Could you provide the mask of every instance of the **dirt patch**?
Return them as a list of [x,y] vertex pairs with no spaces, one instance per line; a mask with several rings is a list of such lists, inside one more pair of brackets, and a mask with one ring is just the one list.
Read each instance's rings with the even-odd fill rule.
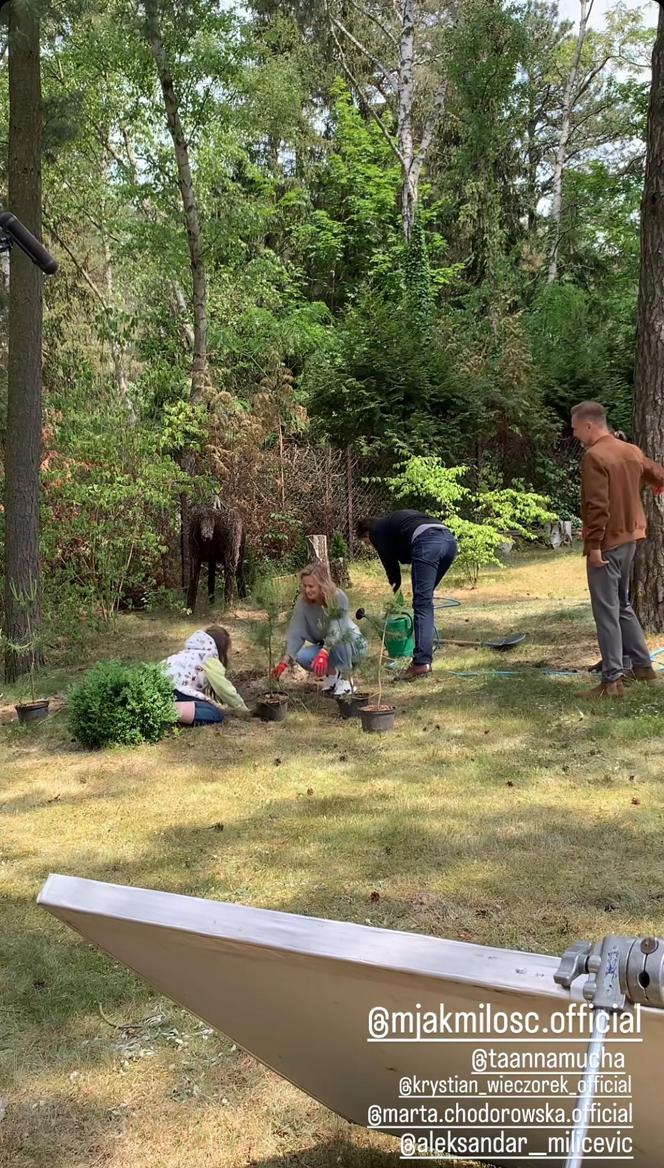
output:
[[[265,671],[254,669],[232,671],[230,679],[245,700],[254,699],[267,691],[267,680]],[[285,688],[285,692],[293,691],[299,694],[304,690],[311,690],[316,693],[317,687],[311,685],[312,680],[309,674],[298,666],[293,664],[285,674],[285,678],[288,683]]]
[[267,682],[265,672],[261,670],[253,669],[233,671],[232,675],[230,679],[246,703],[250,704],[265,693],[267,689]]

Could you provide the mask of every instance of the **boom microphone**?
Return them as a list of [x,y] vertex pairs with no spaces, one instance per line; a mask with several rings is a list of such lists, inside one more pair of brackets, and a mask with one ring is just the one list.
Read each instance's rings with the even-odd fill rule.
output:
[[58,265],[56,260],[51,254],[14,214],[8,211],[0,212],[0,235],[4,233],[11,243],[15,243],[32,261],[38,267],[46,274],[53,274],[57,271]]

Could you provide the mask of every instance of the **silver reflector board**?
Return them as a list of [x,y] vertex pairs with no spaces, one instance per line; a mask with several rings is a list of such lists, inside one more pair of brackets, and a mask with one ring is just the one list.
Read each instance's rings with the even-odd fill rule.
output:
[[[554,1023],[570,1004],[570,993],[553,982],[559,958],[258,909],[52,874],[38,897],[44,908],[144,978],[152,986],[217,1029],[276,1072],[344,1118],[370,1127],[369,1108],[405,1108],[422,1104],[419,1097],[435,1095],[424,1106],[477,1105],[535,1107],[548,1103],[564,1108],[570,1124],[592,1023],[590,1012],[578,1040],[553,1035]],[[633,1143],[631,1156],[587,1155],[583,1164],[632,1164],[639,1168],[659,1168],[664,1162],[663,1090],[664,1010],[641,1009],[641,1034],[622,1035],[606,1044],[613,1065],[601,1067],[598,1107],[632,1106],[632,1123],[593,1124],[590,1135],[610,1139],[618,1130]],[[447,1034],[444,1021],[456,1011],[483,1020],[536,1011],[541,1029],[535,1038],[512,1033]],[[566,1135],[563,1127],[531,1123],[525,1155],[466,1155],[471,1159],[507,1166],[538,1161],[563,1165],[567,1154],[551,1155],[549,1139]],[[408,1015],[413,1019],[443,1018],[436,1040],[416,1041],[409,1029]],[[426,1137],[428,1124],[405,1122],[400,1110],[383,1130]],[[506,1099],[515,1080],[533,1082],[533,1095]],[[494,1050],[494,1068],[482,1071],[473,1052]],[[494,1123],[457,1129],[478,1137],[497,1133]],[[546,1079],[569,1088],[565,1096],[538,1089]],[[608,1098],[603,1083],[624,1088],[627,1079],[631,1090]],[[393,1038],[382,1041],[380,1019],[389,1019]],[[557,1067],[533,1067],[534,1061],[558,1058]],[[411,1080],[410,1095],[401,1098],[400,1079]],[[521,1059],[521,1070],[505,1066],[505,1059]],[[419,1090],[423,1080],[439,1086]],[[624,1069],[616,1068],[622,1052]],[[476,1097],[463,1088],[469,1082]]]

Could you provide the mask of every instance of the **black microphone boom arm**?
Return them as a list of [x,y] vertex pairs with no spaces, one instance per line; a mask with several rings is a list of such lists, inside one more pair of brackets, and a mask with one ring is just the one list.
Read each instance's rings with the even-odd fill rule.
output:
[[14,214],[8,211],[2,211],[0,215],[0,251],[8,251],[15,243],[41,271],[48,275],[54,274],[58,267],[57,261],[43,245],[25,226]]

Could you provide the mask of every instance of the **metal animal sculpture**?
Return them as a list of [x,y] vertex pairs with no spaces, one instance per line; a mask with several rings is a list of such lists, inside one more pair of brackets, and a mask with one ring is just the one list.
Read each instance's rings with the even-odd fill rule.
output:
[[208,565],[208,597],[211,604],[215,601],[215,579],[217,563],[223,567],[225,604],[229,604],[232,598],[234,578],[237,583],[238,594],[242,599],[247,595],[244,574],[245,527],[241,512],[233,506],[225,504],[217,497],[211,506],[200,506],[192,509],[188,526],[188,546],[190,563],[187,606],[193,613],[195,609],[201,564],[206,561]]

